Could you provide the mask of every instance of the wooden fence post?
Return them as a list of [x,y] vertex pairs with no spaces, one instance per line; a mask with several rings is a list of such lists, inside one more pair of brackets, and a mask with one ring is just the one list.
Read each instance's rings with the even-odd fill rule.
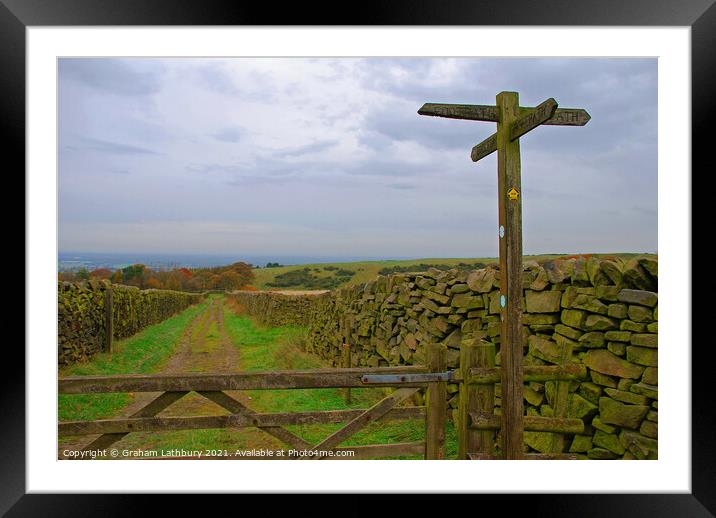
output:
[[[350,368],[352,363],[351,354],[351,345],[348,343],[343,343],[342,350],[342,366],[345,368]],[[347,405],[351,404],[351,388],[346,388],[344,393],[345,401]]]
[[[479,385],[476,389],[476,412],[480,415],[494,415],[495,409],[495,385],[490,384],[486,385]],[[495,344],[485,340],[481,340],[476,348],[476,357],[477,367],[486,368],[494,368],[496,355]],[[477,451],[482,452],[488,455],[494,455],[495,437],[495,430],[480,430],[477,435]]]
[[474,340],[465,340],[461,342],[460,351],[460,371],[462,379],[459,388],[458,417],[456,423],[458,439],[458,459],[468,459],[467,454],[477,452],[476,431],[470,428],[470,414],[477,411],[476,385],[468,385],[470,368],[477,367],[477,347]]
[[[425,459],[445,459],[445,431],[447,416],[447,381],[429,382],[427,389],[426,428],[426,439]],[[429,343],[426,348],[426,366],[430,372],[445,372],[447,368],[447,347],[443,344]]]
[[490,416],[494,414],[494,404],[495,390],[493,384],[468,385],[470,369],[474,367],[491,368],[495,367],[495,347],[493,343],[482,340],[467,340],[461,344],[460,369],[463,382],[460,385],[458,420],[458,459],[468,459],[468,453],[480,453],[488,455],[494,455],[495,432],[491,430],[475,430],[470,427],[470,414]]
[[[570,381],[562,380],[561,381],[555,380],[554,383],[555,387],[554,394],[553,409],[555,418],[565,418],[567,414]],[[550,451],[554,453],[563,453],[565,444],[565,438],[564,434],[554,433],[552,437],[552,444]],[[562,354],[560,358],[560,366],[566,366],[570,363],[572,354],[572,345],[566,342],[563,347]]]
[[111,354],[113,351],[113,292],[111,287],[107,287],[105,291],[105,351]]

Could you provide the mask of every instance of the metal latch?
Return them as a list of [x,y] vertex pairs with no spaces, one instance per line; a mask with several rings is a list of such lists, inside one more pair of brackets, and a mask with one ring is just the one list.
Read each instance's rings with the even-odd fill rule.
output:
[[406,383],[420,383],[446,381],[452,381],[455,377],[455,371],[450,370],[445,372],[405,374],[362,375],[361,380],[363,384],[383,384]]

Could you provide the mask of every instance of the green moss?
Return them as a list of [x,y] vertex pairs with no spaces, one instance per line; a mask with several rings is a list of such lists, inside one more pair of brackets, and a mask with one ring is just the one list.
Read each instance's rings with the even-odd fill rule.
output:
[[[184,328],[206,307],[206,303],[192,307],[177,315],[161,323],[147,328],[133,337],[115,343],[115,353],[98,353],[91,361],[60,369],[59,377],[122,374],[142,374],[156,372],[171,355],[179,342]],[[131,401],[131,397],[125,393],[59,395],[58,406],[59,421],[100,419],[112,416]]]

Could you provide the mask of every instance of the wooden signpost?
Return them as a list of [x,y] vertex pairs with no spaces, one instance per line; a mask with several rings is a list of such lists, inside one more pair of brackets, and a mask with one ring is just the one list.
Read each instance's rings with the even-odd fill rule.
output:
[[554,99],[550,98],[536,107],[520,107],[517,92],[501,92],[496,97],[496,105],[425,104],[417,113],[423,115],[469,120],[497,122],[497,132],[472,148],[471,157],[475,162],[497,151],[498,161],[499,258],[500,266],[501,372],[502,398],[501,422],[502,438],[501,451],[504,459],[518,459],[523,457],[523,403],[522,276],[522,228],[521,173],[519,138],[540,125],[584,126],[591,118],[584,109],[560,109]]

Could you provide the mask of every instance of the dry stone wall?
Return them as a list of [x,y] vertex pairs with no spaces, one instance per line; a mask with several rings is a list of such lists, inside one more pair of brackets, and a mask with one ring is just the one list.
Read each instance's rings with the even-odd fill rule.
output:
[[253,316],[260,323],[267,326],[275,326],[290,325],[307,326],[312,315],[314,307],[321,306],[331,297],[330,292],[322,292],[315,294],[292,295],[283,293],[259,291],[236,291],[226,295],[240,305],[242,310]]
[[[585,365],[588,379],[569,383],[567,417],[582,419],[586,425],[584,435],[567,435],[566,450],[591,459],[653,459],[657,458],[658,418],[658,263],[654,258],[640,257],[627,262],[585,258],[552,261],[544,263],[527,262],[523,274],[523,325],[526,365],[558,364],[566,347],[572,347],[571,361]],[[308,348],[335,366],[341,366],[341,342],[351,343],[353,366],[380,366],[424,363],[425,343],[436,342],[447,344],[449,369],[458,368],[460,344],[467,340],[487,340],[496,344],[496,363],[500,364],[499,269],[489,268],[469,272],[431,270],[426,272],[396,274],[354,287],[346,288],[316,297],[239,293],[233,295],[250,313],[259,316],[265,324],[295,323],[309,326]],[[525,408],[528,415],[552,416],[556,388],[554,382],[532,382],[525,384]],[[544,432],[525,432],[527,451],[547,452],[552,444],[552,434]],[[457,409],[458,385],[448,385],[449,407]],[[500,385],[496,389],[496,405],[500,405]]]
[[79,283],[60,282],[58,286],[58,364],[64,365],[86,360],[98,352],[103,351],[107,342],[106,336],[105,297],[107,289],[112,291],[113,324],[114,338],[121,339],[132,335],[147,326],[164,320],[204,298],[203,294],[163,290],[140,290],[136,287],[113,285],[107,281],[93,281]]

